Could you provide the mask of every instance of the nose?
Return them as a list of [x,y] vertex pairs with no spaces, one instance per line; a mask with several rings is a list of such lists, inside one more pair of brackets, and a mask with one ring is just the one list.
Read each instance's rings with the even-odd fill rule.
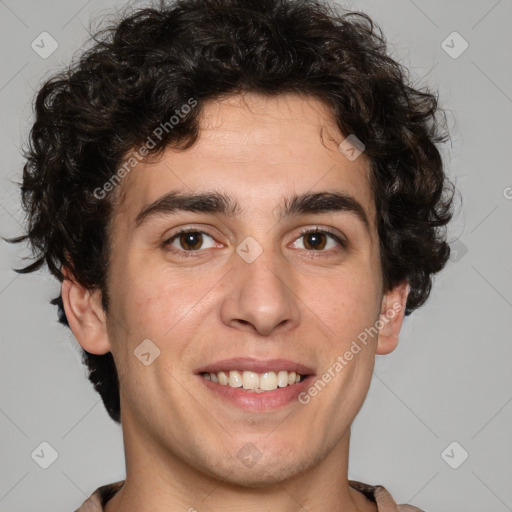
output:
[[299,324],[300,316],[300,310],[298,306],[298,299],[293,290],[293,278],[290,265],[286,260],[271,250],[266,250],[250,264],[236,254],[234,266],[230,273],[231,285],[227,288],[221,311],[222,321],[227,325],[245,331],[251,331],[267,337],[275,331],[291,330]]

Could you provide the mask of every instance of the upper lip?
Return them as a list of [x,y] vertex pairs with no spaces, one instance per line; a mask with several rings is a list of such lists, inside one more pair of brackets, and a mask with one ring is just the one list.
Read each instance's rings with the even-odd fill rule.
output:
[[257,373],[262,373],[272,371],[277,372],[285,370],[285,371],[298,373],[304,375],[309,375],[314,373],[312,369],[302,364],[289,360],[282,359],[260,360],[240,357],[222,360],[200,368],[196,370],[196,374],[205,373],[216,373],[220,371],[238,370],[243,371],[251,371]]

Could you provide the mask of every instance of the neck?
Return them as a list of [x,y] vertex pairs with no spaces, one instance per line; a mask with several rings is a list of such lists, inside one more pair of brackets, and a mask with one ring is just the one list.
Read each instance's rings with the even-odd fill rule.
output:
[[377,510],[376,505],[359,492],[349,486],[347,473],[350,432],[349,430],[327,457],[301,471],[294,470],[286,478],[264,477],[241,486],[230,470],[225,474],[216,474],[214,470],[200,471],[201,464],[193,465],[178,455],[125,427],[123,422],[123,433],[126,462],[126,475],[125,484],[105,505],[104,512],[167,512],[171,510],[181,510],[191,512],[220,512],[236,510],[252,511],[297,512],[307,509],[328,512],[373,512]]

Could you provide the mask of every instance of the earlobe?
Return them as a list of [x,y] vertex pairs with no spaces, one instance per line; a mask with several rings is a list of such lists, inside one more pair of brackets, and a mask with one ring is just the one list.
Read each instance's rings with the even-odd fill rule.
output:
[[389,354],[397,347],[399,339],[399,335],[403,322],[406,304],[410,288],[408,283],[404,281],[385,294],[382,305],[381,314],[379,321],[379,333],[376,353],[380,355]]
[[98,289],[93,291],[85,288],[75,281],[70,271],[67,267],[62,267],[62,272],[65,277],[61,285],[61,291],[62,299],[67,320],[74,335],[78,342],[84,350],[93,354],[102,355],[111,351],[106,325],[106,316],[101,306],[101,293]]

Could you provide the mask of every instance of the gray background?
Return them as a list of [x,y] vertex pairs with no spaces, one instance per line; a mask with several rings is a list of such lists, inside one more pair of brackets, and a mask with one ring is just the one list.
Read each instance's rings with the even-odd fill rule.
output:
[[[353,427],[349,478],[386,486],[399,503],[413,503],[430,512],[512,511],[512,371],[512,344],[510,338],[512,323],[512,177],[510,159],[512,112],[512,0],[451,1],[371,0],[343,4],[369,13],[383,29],[393,55],[409,68],[416,84],[439,88],[441,103],[448,111],[452,140],[444,152],[448,172],[463,195],[463,204],[449,231],[456,250],[446,269],[438,278],[429,302],[405,320],[399,348],[389,356],[378,356],[370,393]],[[125,477],[121,428],[111,421],[80,363],[78,345],[71,332],[57,323],[55,308],[47,302],[59,293],[58,282],[44,272],[20,277],[10,269],[21,264],[21,257],[30,255],[26,248],[0,243],[0,341],[0,512],[73,511],[96,487]],[[90,19],[124,4],[118,1],[80,0],[47,2],[0,0],[0,41],[2,65],[0,70],[1,146],[0,234],[7,237],[21,234],[22,213],[15,181],[21,179],[20,145],[32,123],[31,100],[42,81],[70,59],[86,39]],[[45,471],[30,456],[44,440],[58,451],[58,459]],[[43,31],[50,33],[60,46],[44,60],[30,46]],[[447,39],[451,57],[441,45],[454,30],[470,45],[458,58],[452,58],[464,42],[456,35]],[[470,455],[461,465],[465,451]]]

